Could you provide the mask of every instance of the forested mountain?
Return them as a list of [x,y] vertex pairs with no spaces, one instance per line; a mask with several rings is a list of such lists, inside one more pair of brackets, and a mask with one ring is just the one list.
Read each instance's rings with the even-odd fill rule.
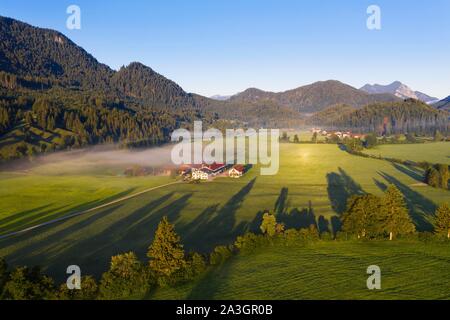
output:
[[338,126],[341,122],[344,117],[357,110],[356,108],[351,106],[345,105],[335,105],[337,106],[332,106],[328,108],[314,114],[309,118],[308,118],[306,123],[315,126],[320,126],[325,125],[329,128],[334,128]]
[[192,96],[184,91],[179,85],[157,73],[150,68],[138,62],[135,62],[126,67],[122,67],[112,78],[110,84],[111,87],[116,89],[120,93],[130,97],[137,98],[154,107],[168,108],[183,108],[195,106],[195,101]]
[[351,111],[349,108],[335,107],[314,115],[310,120],[314,123],[316,118],[323,126],[345,129],[356,130],[364,132],[375,132],[388,134],[393,133],[406,133],[410,132],[419,133],[433,133],[437,130],[448,133],[450,130],[450,123],[449,121],[450,113],[438,110],[420,101],[412,99],[408,99],[402,102],[372,104],[357,110]]
[[434,104],[433,103],[433,108],[434,107],[440,110],[445,110],[450,112],[450,96],[448,96],[448,97]]
[[255,102],[237,101],[220,101],[204,97],[196,94],[192,94],[196,107],[214,114],[219,119],[228,121],[229,125],[233,127],[251,127],[256,128],[260,127],[269,128],[276,128],[297,127],[304,124],[304,117],[299,113],[287,107],[282,106],[270,100],[263,100]]
[[37,28],[10,18],[0,17],[0,70],[21,77],[31,77],[47,80],[67,86],[77,86],[90,89],[107,89],[109,80],[114,72],[107,66],[100,63],[93,57],[62,34],[53,30]]
[[263,100],[269,100],[281,106],[290,108],[295,111],[305,113],[317,112],[325,109],[333,105],[344,104],[355,107],[362,107],[368,104],[379,102],[399,101],[399,99],[390,94],[369,94],[338,81],[333,80],[329,80],[315,83],[287,91],[278,93],[268,92],[253,88],[247,90],[232,97],[230,100],[233,101],[257,102]]
[[[399,131],[414,128],[425,131],[434,126],[448,130],[448,113],[431,108],[417,102],[391,103],[401,100],[390,94],[369,94],[337,81],[324,81],[280,93],[267,92],[256,89],[249,89],[224,101],[220,101],[185,92],[179,85],[138,62],[133,63],[116,71],[101,63],[58,31],[38,28],[9,18],[0,17],[0,160],[32,156],[37,153],[96,144],[113,142],[126,146],[151,146],[169,141],[171,132],[176,128],[191,126],[194,120],[203,120],[207,126],[214,124],[221,127],[297,127],[305,122],[305,115],[318,111],[308,122],[358,128],[378,128],[387,121],[389,130]],[[354,111],[353,108],[364,108]]]
[[207,126],[220,120],[220,125],[237,126],[248,124],[255,126],[289,126],[298,124],[299,114],[271,102],[247,103],[218,101],[186,92],[180,86],[146,66],[137,62],[132,63],[116,72],[97,60],[62,34],[56,31],[34,27],[13,19],[0,17],[0,159],[10,159],[33,155],[37,153],[96,144],[113,142],[128,146],[149,146],[169,141],[171,132],[178,127],[190,127],[194,120],[202,120]]
[[100,63],[83,49],[58,32],[34,27],[12,19],[0,17],[0,158],[7,159],[31,156],[36,153],[103,143],[113,142],[128,146],[149,146],[167,142],[170,138],[170,133],[178,127],[191,125],[194,120],[201,119],[207,123],[213,122],[218,116],[207,110],[201,111],[191,95],[183,91],[178,85],[139,63],[133,63],[117,72]]

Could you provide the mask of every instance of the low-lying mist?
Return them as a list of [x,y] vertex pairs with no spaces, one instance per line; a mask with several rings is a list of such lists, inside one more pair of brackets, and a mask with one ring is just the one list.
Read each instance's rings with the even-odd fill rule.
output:
[[123,173],[125,169],[135,165],[146,167],[172,167],[171,154],[172,145],[167,145],[163,147],[155,147],[144,149],[119,149],[113,145],[103,145],[100,146],[68,151],[62,151],[45,155],[40,155],[32,159],[21,159],[2,166],[1,171],[6,172],[11,171],[49,175],[80,174],[118,175]]

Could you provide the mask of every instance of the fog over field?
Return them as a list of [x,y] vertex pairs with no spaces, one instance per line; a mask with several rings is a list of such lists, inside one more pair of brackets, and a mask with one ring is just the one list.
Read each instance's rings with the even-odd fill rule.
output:
[[108,145],[76,150],[59,152],[34,158],[31,162],[27,159],[19,162],[3,166],[0,171],[12,171],[31,172],[39,174],[55,175],[89,173],[108,174],[117,174],[122,172],[126,168],[135,165],[150,167],[155,167],[168,166],[172,164],[170,156],[173,145],[136,150],[120,149],[113,145]]

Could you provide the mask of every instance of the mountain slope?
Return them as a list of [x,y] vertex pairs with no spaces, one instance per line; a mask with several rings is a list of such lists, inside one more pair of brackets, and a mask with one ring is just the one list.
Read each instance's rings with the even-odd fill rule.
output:
[[352,112],[341,112],[338,116],[321,117],[322,121],[321,125],[337,127],[343,129],[357,129],[364,132],[395,133],[400,133],[411,132],[432,134],[437,129],[447,133],[450,129],[450,123],[449,121],[450,113],[438,110],[420,101],[412,99],[408,99],[404,101],[393,103],[379,103],[366,106]]
[[415,91],[415,95],[417,96],[418,100],[422,101],[428,104],[432,104],[438,102],[439,100],[438,98],[430,96],[424,93],[417,91]]
[[298,112],[307,113],[320,111],[334,105],[343,104],[355,107],[361,107],[370,103],[381,102],[396,101],[399,99],[389,94],[368,94],[350,86],[335,80],[318,82],[291,90],[278,93],[268,92],[253,88],[247,90],[232,97],[230,100],[235,101],[239,101],[256,102],[262,100],[270,100],[282,106],[288,107]]
[[433,108],[434,107],[440,110],[445,110],[450,112],[450,96],[448,96],[448,97],[438,102],[433,104]]
[[59,32],[53,30],[38,28],[16,20],[0,16],[0,70],[23,77],[28,76],[42,78],[47,78],[53,81],[58,81],[68,85],[80,86],[84,88],[106,88],[108,83],[108,79],[112,76],[113,72],[109,67],[103,64],[99,63],[96,59]]
[[139,100],[146,108],[153,107],[193,107],[195,102],[190,95],[174,82],[157,73],[150,68],[136,62],[122,68],[117,72],[102,64],[84,50],[62,34],[56,31],[34,27],[22,22],[8,18],[0,17],[0,70],[7,73],[23,79],[33,78],[50,85],[68,88],[78,88],[84,90],[101,90],[125,98],[129,97]]
[[143,100],[145,103],[155,107],[194,107],[195,102],[191,95],[185,92],[179,85],[159,74],[150,68],[138,62],[134,62],[126,67],[122,67],[119,71],[112,76],[110,83],[111,87],[115,88],[118,92],[127,96]]
[[396,81],[388,85],[382,85],[376,84],[372,85],[368,84],[359,89],[365,92],[372,94],[392,94],[402,99],[406,99],[410,98],[422,101],[426,103],[432,103],[438,101],[438,99],[418,91],[414,91],[406,85],[398,81]]
[[342,119],[353,112],[358,109],[351,106],[345,105],[335,105],[337,106],[332,106],[328,108],[314,114],[309,118],[307,119],[307,123],[316,126],[326,125],[327,127],[332,128],[337,124],[341,123]]

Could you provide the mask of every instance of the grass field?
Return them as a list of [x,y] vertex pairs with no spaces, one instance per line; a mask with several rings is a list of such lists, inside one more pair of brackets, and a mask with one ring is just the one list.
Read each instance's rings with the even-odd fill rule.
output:
[[[280,170],[276,176],[260,176],[258,168],[254,168],[242,179],[219,178],[212,182],[197,184],[180,184],[151,192],[112,206],[0,241],[0,253],[11,265],[40,265],[58,280],[64,278],[66,265],[79,264],[84,273],[98,275],[106,269],[112,255],[132,250],[143,260],[159,220],[165,215],[175,223],[186,249],[207,252],[217,245],[229,243],[246,230],[258,230],[263,210],[272,210],[288,228],[306,226],[315,220],[321,230],[337,230],[339,226],[338,216],[343,212],[347,198],[352,194],[366,192],[381,195],[389,182],[397,185],[404,194],[418,230],[432,230],[433,214],[437,205],[449,200],[449,191],[431,188],[420,183],[422,171],[380,160],[352,156],[342,151],[335,145],[311,145],[281,144]],[[81,205],[86,208],[147,187],[164,183],[169,177],[126,178],[109,173],[108,169],[103,167],[100,174],[67,172],[56,175],[49,173],[55,170],[37,168],[25,173],[2,173],[0,183],[0,229],[4,233],[59,215]],[[428,145],[416,145],[416,152],[422,147]]]
[[[249,254],[239,254],[220,266],[211,270],[195,282],[176,288],[158,289],[146,298],[150,299],[242,299],[246,300],[275,299],[298,299],[302,300],[317,299],[450,299],[450,277],[448,271],[450,267],[450,251],[447,244],[438,245],[415,242],[338,242],[320,242],[304,246],[287,247],[282,245],[274,245]],[[378,265],[381,270],[381,290],[368,290],[366,285],[367,275],[366,270],[369,265]]]
[[124,177],[98,176],[84,176],[80,175],[70,176],[50,176],[46,175],[13,173],[7,174],[1,173],[0,178],[0,191],[2,202],[0,206],[0,235],[27,227],[75,212],[82,211],[145,189],[171,181],[168,177],[161,177],[149,179],[141,178],[128,179]]
[[419,145],[415,144],[387,145],[381,145],[364,152],[376,156],[381,155],[382,157],[395,158],[405,160],[409,160],[418,162],[423,161],[427,161],[433,163],[441,163],[450,165],[450,142],[438,142],[436,143],[427,143]]

